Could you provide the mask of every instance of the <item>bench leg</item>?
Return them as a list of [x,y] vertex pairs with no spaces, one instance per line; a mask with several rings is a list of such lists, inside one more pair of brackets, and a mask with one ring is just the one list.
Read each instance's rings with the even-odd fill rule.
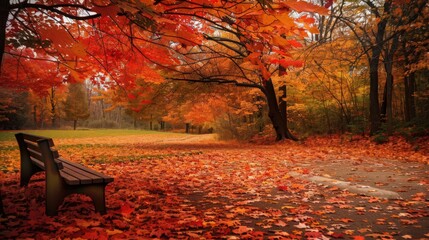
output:
[[20,177],[20,185],[21,187],[26,186],[28,185],[31,178],[35,173],[42,171],[41,169],[29,163],[30,164],[20,164],[25,166],[21,166]]
[[55,216],[59,213],[57,213],[59,207],[63,202],[66,195],[67,195],[65,191],[65,187],[61,182],[57,182],[53,181],[49,182],[46,181],[46,215],[49,216]]
[[106,184],[102,183],[104,184],[97,184],[84,186],[80,186],[75,193],[79,193],[84,194],[88,196],[92,199],[95,209],[95,211],[101,213],[99,214],[104,214],[106,213],[105,200],[105,188]]

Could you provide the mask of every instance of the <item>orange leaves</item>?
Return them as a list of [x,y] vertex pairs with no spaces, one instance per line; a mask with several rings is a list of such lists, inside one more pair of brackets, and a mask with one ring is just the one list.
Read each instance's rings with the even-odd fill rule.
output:
[[298,60],[286,59],[272,59],[269,61],[273,64],[278,64],[284,67],[285,68],[294,67],[299,68],[303,66],[303,61]]
[[118,13],[120,10],[120,8],[116,5],[112,5],[114,4],[107,6],[96,6],[92,8],[91,9],[91,10],[100,14],[103,16],[115,17]]
[[259,65],[261,61],[260,60],[261,53],[259,52],[253,52],[247,56],[247,58],[251,63],[255,65]]
[[86,56],[86,52],[84,46],[80,43],[76,41],[68,30],[61,26],[55,25],[48,27],[40,27],[39,31],[43,38],[51,41],[54,47],[59,51],[67,54],[71,56],[84,57]]
[[288,40],[287,42],[292,46],[296,48],[300,48],[304,46],[299,42],[295,40]]
[[192,28],[182,24],[164,22],[163,26],[164,26],[162,33],[164,38],[167,39],[171,40],[175,42],[178,42],[185,46],[192,46],[196,45],[201,44],[203,39],[202,35]]
[[330,11],[326,8],[322,7],[309,3],[305,1],[298,1],[288,0],[280,3],[281,4],[290,8],[295,11],[300,12],[312,12],[324,15],[327,15],[329,12]]
[[129,204],[126,202],[121,206],[120,210],[121,214],[126,217],[129,217],[130,215],[134,210],[135,209],[131,207],[130,204]]
[[252,229],[254,228],[250,228],[246,226],[240,226],[232,231],[235,232],[233,233],[240,235],[245,234],[243,233],[248,233],[254,230]]

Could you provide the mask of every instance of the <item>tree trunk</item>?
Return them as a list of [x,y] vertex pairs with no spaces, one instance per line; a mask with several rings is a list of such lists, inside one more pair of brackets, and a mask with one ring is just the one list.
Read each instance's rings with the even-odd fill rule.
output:
[[398,34],[393,37],[392,43],[390,49],[387,45],[385,52],[384,60],[384,64],[386,75],[386,81],[385,88],[383,96],[383,102],[381,110],[381,117],[383,117],[387,124],[388,133],[390,134],[392,132],[393,116],[392,100],[393,98],[393,84],[394,80],[393,71],[393,61],[394,55],[398,47],[399,40],[399,36]]
[[77,122],[77,120],[73,120],[73,129],[76,130]]
[[[381,123],[380,120],[380,112],[378,88],[379,84],[378,70],[380,57],[383,48],[384,40],[384,35],[388,19],[389,18],[382,18],[377,25],[377,31],[375,43],[371,48],[372,50],[372,55],[369,61],[370,75],[370,111],[370,135],[373,135],[380,130]],[[387,0],[384,4],[384,13],[389,13],[392,2]]]
[[404,77],[404,83],[405,87],[404,89],[405,93],[404,94],[405,102],[404,107],[405,117],[405,121],[408,122],[412,121],[416,116],[416,111],[414,95],[415,89],[415,74],[414,72]]
[[380,128],[381,123],[380,122],[380,114],[378,94],[378,73],[379,59],[381,51],[378,47],[374,47],[376,48],[373,48],[373,53],[372,57],[370,61],[370,102],[369,100],[370,108],[369,106],[370,114],[370,135],[374,135]]
[[186,123],[185,128],[186,128],[185,132],[188,133],[190,133],[190,123]]
[[386,122],[387,102],[387,89],[388,81],[386,78],[386,82],[384,88],[383,94],[383,98],[380,109],[380,120],[383,124],[384,123]]
[[5,214],[4,210],[2,197],[1,190],[0,191],[0,217],[4,216]]
[[392,130],[392,121],[393,116],[392,105],[393,83],[393,75],[392,71],[393,69],[392,62],[388,61],[386,63],[385,61],[386,78],[386,82],[383,96],[383,100],[381,108],[381,120],[382,122],[386,122],[387,124],[388,133],[390,134]]
[[287,101],[285,100],[287,96],[287,89],[285,84],[279,87],[279,92],[281,91],[284,93],[278,98],[279,100],[279,106],[280,112],[282,119],[283,125],[285,128],[286,134],[288,139],[291,139],[297,141],[298,139],[290,133],[288,126],[287,107]]
[[3,0],[1,1],[0,2],[0,72],[1,74],[2,61],[5,50],[6,40],[6,27],[10,9],[10,1],[8,0]]
[[412,121],[416,116],[416,109],[414,96],[415,90],[415,73],[410,71],[411,60],[410,57],[412,57],[412,49],[407,48],[407,44],[408,40],[405,35],[402,40],[402,47],[404,54],[405,65],[404,84],[404,107],[405,121],[408,122]]
[[53,86],[51,89],[50,103],[51,105],[51,122],[52,128],[56,128],[56,111],[55,94],[55,89]]
[[34,126],[36,130],[38,128],[37,117],[37,105],[34,105],[33,108],[33,116]]
[[287,127],[284,123],[283,117],[280,110],[277,100],[276,95],[273,84],[271,79],[270,79],[265,82],[265,84],[264,93],[266,97],[268,105],[269,111],[269,117],[274,128],[276,133],[276,140],[278,141],[288,139],[298,140],[296,138],[291,135]]

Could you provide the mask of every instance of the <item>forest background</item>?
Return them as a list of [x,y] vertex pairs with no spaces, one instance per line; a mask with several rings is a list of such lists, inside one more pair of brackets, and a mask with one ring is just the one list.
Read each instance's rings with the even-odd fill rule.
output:
[[259,134],[275,136],[277,140],[302,138],[310,135],[339,133],[372,135],[376,141],[383,142],[392,134],[398,133],[410,138],[429,135],[429,60],[428,1],[416,0],[354,1],[349,0],[287,1],[260,0],[256,1],[156,1],[100,0],[84,1],[64,0],[58,1],[42,0],[28,1],[12,0],[1,2],[1,29],[2,63],[0,81],[0,113],[1,129],[112,128],[136,128],[194,133],[216,132],[221,138],[249,139]]

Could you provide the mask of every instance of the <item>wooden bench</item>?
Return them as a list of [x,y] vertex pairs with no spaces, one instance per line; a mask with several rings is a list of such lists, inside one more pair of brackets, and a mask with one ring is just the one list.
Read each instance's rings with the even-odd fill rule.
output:
[[67,195],[75,193],[88,195],[92,200],[96,211],[102,214],[106,213],[105,200],[105,186],[109,183],[113,181],[113,178],[88,168],[80,164],[69,161],[60,157],[51,138],[42,137],[23,133],[19,133],[15,135],[19,146],[21,159],[21,163],[20,186],[27,186],[31,178],[36,172],[45,171],[46,201],[46,214],[49,216],[57,215],[58,208],[62,203]]

